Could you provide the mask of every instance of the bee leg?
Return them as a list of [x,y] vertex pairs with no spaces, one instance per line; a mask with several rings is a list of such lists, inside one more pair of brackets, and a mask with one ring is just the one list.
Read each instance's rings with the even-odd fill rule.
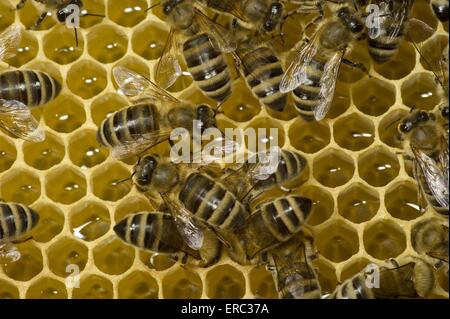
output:
[[347,59],[343,59],[342,62],[343,63],[351,67],[353,67],[359,69],[363,72],[367,74],[370,78],[370,76],[369,72],[363,63],[355,63]]
[[16,6],[15,10],[19,10],[23,8],[28,0],[20,0],[20,1]]
[[49,12],[43,12],[36,22],[35,22],[34,26],[30,28],[30,27],[26,29],[37,30],[40,28],[40,27],[42,23],[45,19],[48,16]]
[[17,244],[23,243],[28,241],[32,239],[33,238],[32,236],[28,236],[28,237],[21,238],[13,240],[12,243]]

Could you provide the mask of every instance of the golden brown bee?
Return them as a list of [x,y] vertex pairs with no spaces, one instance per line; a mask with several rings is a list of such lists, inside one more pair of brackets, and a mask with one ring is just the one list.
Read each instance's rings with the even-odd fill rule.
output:
[[420,254],[426,254],[430,256],[446,262],[448,263],[449,259],[449,228],[437,219],[429,219],[416,223],[411,230],[411,239],[413,248]]
[[114,230],[117,235],[128,244],[160,254],[170,255],[175,260],[181,253],[181,259],[183,263],[195,264],[206,268],[219,260],[221,253],[221,244],[215,235],[209,230],[204,230],[204,239],[200,250],[195,250],[188,246],[178,231],[174,221],[171,215],[159,212],[141,212],[128,216],[120,221],[114,226]]

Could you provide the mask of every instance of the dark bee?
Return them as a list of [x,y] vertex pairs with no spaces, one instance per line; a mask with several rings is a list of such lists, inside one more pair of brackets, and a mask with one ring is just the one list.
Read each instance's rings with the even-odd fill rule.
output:
[[433,10],[438,19],[442,22],[445,22],[449,20],[449,0],[431,0],[430,2]]
[[39,220],[39,216],[37,212],[30,208],[22,204],[0,202],[0,245],[4,242],[11,242],[22,239],[25,236],[36,226]]
[[413,248],[420,254],[427,254],[435,258],[439,259],[448,263],[449,257],[449,228],[437,219],[429,219],[416,223],[411,230],[411,239]]
[[149,250],[156,253],[169,255],[176,259],[182,253],[181,260],[185,263],[195,264],[206,268],[216,262],[220,257],[221,249],[221,245],[216,236],[210,231],[204,231],[205,237],[199,250],[195,250],[189,247],[179,233],[171,215],[158,212],[143,212],[131,215],[118,222],[114,227],[115,233],[123,240],[127,243],[140,248]]

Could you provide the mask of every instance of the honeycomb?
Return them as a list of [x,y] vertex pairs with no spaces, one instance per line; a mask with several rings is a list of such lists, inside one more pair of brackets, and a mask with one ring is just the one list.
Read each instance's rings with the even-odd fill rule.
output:
[[[160,7],[155,7],[149,15],[144,12],[149,6],[146,0],[84,0],[87,11],[107,17],[82,17],[78,48],[74,47],[73,31],[58,23],[51,16],[45,20],[40,31],[26,31],[41,13],[35,2],[30,1],[18,12],[10,11],[18,1],[0,0],[0,32],[13,23],[21,23],[25,28],[15,56],[0,65],[0,72],[12,68],[26,68],[46,71],[64,84],[63,91],[57,99],[33,112],[46,132],[46,139],[40,143],[28,143],[0,131],[0,199],[28,204],[40,213],[40,221],[33,234],[33,240],[17,244],[22,258],[0,266],[0,298],[276,298],[277,294],[270,273],[262,266],[236,264],[224,254],[218,264],[208,268],[183,267],[159,255],[154,264],[150,263],[151,254],[125,244],[115,236],[112,226],[129,213],[151,209],[150,204],[130,183],[115,183],[131,175],[133,161],[118,161],[109,156],[109,151],[99,146],[95,138],[96,129],[105,117],[129,103],[118,92],[110,71],[117,65],[123,65],[147,76],[153,75],[154,66],[162,52],[168,28],[163,21]],[[283,114],[277,114],[260,106],[240,78],[234,81],[232,98],[223,105],[224,114],[219,117],[219,127],[279,128],[279,146],[297,151],[307,158],[310,168],[307,181],[295,188],[294,193],[312,198],[314,203],[310,220],[319,254],[316,264],[323,292],[331,292],[336,286],[369,264],[394,257],[400,261],[408,256],[418,256],[411,244],[410,231],[414,224],[437,215],[429,209],[423,213],[418,207],[418,191],[410,170],[401,159],[401,147],[393,120],[407,113],[412,106],[430,110],[440,103],[439,89],[428,66],[419,56],[411,43],[405,41],[395,59],[382,65],[372,63],[364,44],[356,44],[348,57],[366,65],[371,77],[343,66],[332,108],[326,119],[320,122],[304,122],[290,105]],[[421,39],[424,51],[432,55],[448,45],[448,22],[444,26],[435,19],[427,1],[416,0],[412,14],[437,29],[432,35]],[[171,89],[174,94],[198,102],[209,102],[187,76],[181,76]],[[79,288],[72,288],[66,284],[68,265],[76,265],[81,270]],[[438,276],[433,297],[448,297],[448,282],[443,271]],[[290,19],[285,28],[293,27]]]

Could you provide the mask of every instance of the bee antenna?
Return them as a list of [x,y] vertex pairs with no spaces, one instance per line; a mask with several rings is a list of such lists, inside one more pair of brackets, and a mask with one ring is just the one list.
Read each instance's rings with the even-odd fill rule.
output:
[[99,17],[105,18],[107,16],[103,15],[90,13],[85,13],[87,14],[83,14],[82,17],[90,16]]
[[223,111],[219,111],[222,107],[224,105],[225,101],[221,101],[223,102],[220,102],[214,110],[215,114],[219,114],[224,113]]
[[145,10],[145,12],[147,12],[155,7],[159,6],[161,3],[162,2],[159,2],[155,4],[150,6],[150,7]]
[[78,48],[79,41],[78,40],[78,36],[77,29],[78,28],[74,27],[75,39],[76,47]]
[[130,176],[124,179],[122,179],[116,182],[116,184],[120,184],[132,179],[137,172],[135,170]]
[[387,130],[388,129],[393,125],[401,120],[401,117],[400,116],[398,117],[393,121],[387,125],[385,129]]

